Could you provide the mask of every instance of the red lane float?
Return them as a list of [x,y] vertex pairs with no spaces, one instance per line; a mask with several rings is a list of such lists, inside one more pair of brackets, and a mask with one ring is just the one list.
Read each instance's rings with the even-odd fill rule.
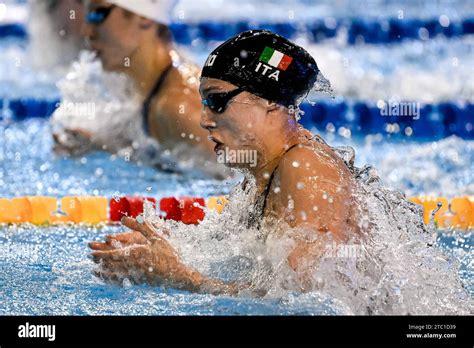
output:
[[205,206],[205,201],[203,198],[181,197],[180,200],[180,206],[182,214],[181,218],[181,222],[188,224],[198,224],[204,220],[205,214],[203,209]]
[[164,213],[163,218],[168,219],[176,221],[181,221],[182,214],[179,201],[174,197],[169,197],[165,198],[161,198],[159,208],[162,213]]
[[186,224],[198,224],[204,220],[205,214],[204,209],[205,205],[205,201],[203,198],[183,197],[178,199],[174,197],[167,197],[160,200],[160,211],[164,214],[164,218],[185,223]]
[[110,221],[115,222],[121,221],[122,217],[125,216],[133,217],[134,218],[143,213],[145,200],[151,202],[154,207],[156,207],[156,199],[151,197],[120,197],[118,198],[114,198],[110,200]]

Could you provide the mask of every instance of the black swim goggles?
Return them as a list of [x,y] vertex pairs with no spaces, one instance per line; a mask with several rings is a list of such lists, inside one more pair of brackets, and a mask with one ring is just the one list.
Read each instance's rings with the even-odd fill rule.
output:
[[98,7],[92,10],[88,11],[85,18],[87,23],[92,24],[99,25],[103,23],[107,18],[110,14],[112,10],[117,6],[113,5],[109,7]]
[[212,111],[216,113],[223,113],[227,108],[232,98],[245,91],[241,88],[238,88],[232,91],[220,93],[212,93],[207,95],[207,98],[202,100],[202,104],[207,107]]

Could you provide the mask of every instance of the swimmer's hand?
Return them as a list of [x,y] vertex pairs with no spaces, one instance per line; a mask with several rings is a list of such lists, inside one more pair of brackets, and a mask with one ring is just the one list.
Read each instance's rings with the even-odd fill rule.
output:
[[147,240],[142,233],[135,231],[128,232],[114,235],[107,235],[104,242],[90,242],[89,247],[94,250],[100,251],[113,250],[126,247],[137,244],[142,245],[147,244]]
[[[176,252],[163,235],[157,234],[155,228],[146,221],[142,224],[138,223],[135,219],[124,217],[121,222],[127,227],[135,231],[130,234],[124,234],[117,238],[125,243],[125,247],[114,248],[113,240],[108,243],[97,244],[91,242],[90,247],[98,251],[92,253],[95,263],[102,263],[102,271],[96,271],[96,275],[107,280],[119,281],[128,278],[135,283],[146,283],[154,285],[161,285],[194,292],[228,294],[235,294],[239,291],[234,284],[227,284],[221,281],[209,279],[183,264]],[[136,233],[140,233],[142,237],[138,237]]]
[[53,149],[54,152],[60,155],[64,155],[76,157],[81,156],[90,151],[95,147],[91,140],[92,134],[86,130],[80,129],[65,129],[60,133],[53,133],[54,146]]

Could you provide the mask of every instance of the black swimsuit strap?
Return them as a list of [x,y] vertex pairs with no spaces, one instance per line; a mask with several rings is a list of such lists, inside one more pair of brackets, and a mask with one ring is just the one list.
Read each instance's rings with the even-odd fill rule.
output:
[[[262,194],[258,197],[256,202],[254,211],[250,214],[248,224],[249,227],[255,226],[259,229],[264,216],[265,211],[267,203],[267,200],[275,175],[280,163],[279,163],[273,170],[267,185],[265,189]],[[297,146],[305,144],[310,141],[314,139],[312,136],[307,142],[294,144],[290,147],[283,153],[281,157],[288,153],[290,151]]]
[[[278,163],[278,164],[273,170],[268,183],[262,195],[263,197],[263,205],[260,212],[261,216],[262,217],[263,217],[266,207],[268,195],[269,195],[273,180],[280,163]],[[284,152],[282,156],[286,154],[291,150],[297,146],[301,145],[301,143],[298,143],[293,145]]]
[[160,77],[155,84],[150,93],[143,103],[142,112],[142,117],[144,130],[146,135],[150,135],[149,122],[149,115],[151,103],[153,98],[157,95],[161,88],[167,76],[172,69],[173,65],[174,64],[170,64],[163,72]]

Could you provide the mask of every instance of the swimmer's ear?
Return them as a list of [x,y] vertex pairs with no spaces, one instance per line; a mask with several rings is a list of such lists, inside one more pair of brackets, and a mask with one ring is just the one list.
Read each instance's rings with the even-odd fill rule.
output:
[[139,25],[140,29],[144,29],[146,30],[154,26],[155,24],[155,22],[153,20],[140,16],[139,21]]
[[280,105],[274,102],[271,102],[267,100],[264,100],[264,104],[267,109],[267,112],[270,113],[277,111],[279,111],[281,107]]

